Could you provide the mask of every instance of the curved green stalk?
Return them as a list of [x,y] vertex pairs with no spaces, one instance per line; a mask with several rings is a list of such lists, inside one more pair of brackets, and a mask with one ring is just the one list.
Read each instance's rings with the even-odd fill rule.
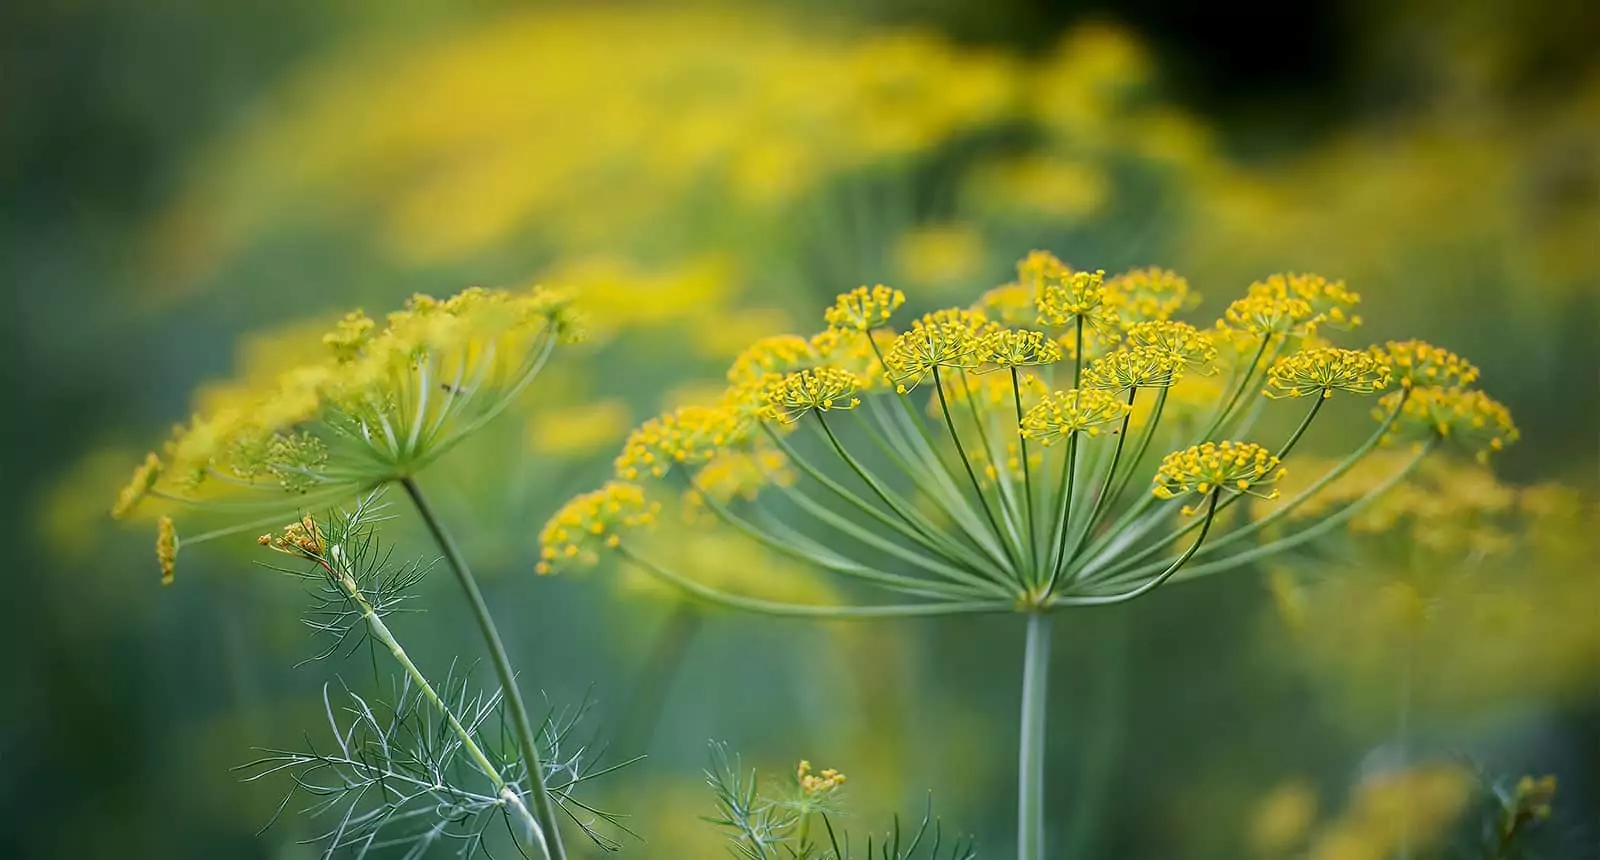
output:
[[1082,549],[1084,544],[1089,538],[1095,522],[1108,500],[1107,496],[1113,483],[1124,448],[1138,388],[1129,388],[1128,406],[1129,410],[1124,416],[1118,435],[1117,441],[1099,493],[1096,497],[1084,522],[1083,526],[1070,551],[1064,551],[1057,563],[1052,569],[1047,592],[1052,590],[1062,570]]
[[1312,526],[1293,535],[1239,553],[1232,557],[1198,565],[1185,572],[1184,580],[1232,568],[1303,544],[1316,539],[1349,521],[1354,516],[1407,477],[1438,444],[1440,439],[1436,438],[1424,446],[1405,466],[1372,490],[1336,513]]
[[1082,432],[1076,431],[1069,435],[1067,442],[1067,450],[1063,458],[1063,470],[1058,485],[1056,520],[1053,524],[1054,533],[1049,568],[1052,573],[1046,580],[1054,580],[1054,571],[1058,569],[1065,555],[1074,489],[1078,443]]
[[[1317,481],[1262,519],[1222,536],[1206,549],[1206,553],[1231,544],[1243,537],[1254,533],[1281,518],[1344,474],[1379,444],[1398,417],[1404,404],[1404,395],[1380,426],[1354,451]],[[1116,561],[1103,571],[1106,576],[1116,578],[1133,571],[1141,561],[1173,543],[1198,526],[1191,523],[1132,555]],[[1321,408],[1319,400],[1277,454],[1280,460],[1287,457]],[[1159,561],[1138,569],[1144,572],[1157,568]],[[1231,505],[1239,496],[1234,496],[1222,503],[1223,510]]]
[[923,617],[960,614],[1011,611],[1015,604],[1010,601],[952,601],[912,604],[865,606],[836,606],[793,604],[735,595],[701,584],[657,564],[630,549],[625,542],[615,549],[625,558],[646,571],[692,595],[715,605],[772,616],[802,618],[817,620],[856,620],[890,618]]
[[939,509],[961,530],[962,534],[972,545],[997,558],[1002,556],[998,547],[980,522],[977,513],[955,484],[938,455],[914,449],[916,438],[897,439],[890,423],[895,419],[882,415],[875,407],[877,400],[867,400],[867,411],[872,414],[872,420],[863,424],[869,436],[886,455],[911,478],[915,486],[938,505]]
[[1015,488],[1008,472],[1003,466],[1003,452],[997,452],[990,441],[986,422],[979,412],[966,370],[959,370],[962,383],[967,392],[966,403],[986,458],[995,472],[996,495],[1001,509],[1001,517],[1005,525],[1005,535],[1011,538],[1010,546],[1016,550],[1019,570],[1026,564],[1026,554],[1022,548],[1023,535],[1015,522],[1022,514],[1014,499]]
[[828,476],[804,458],[785,440],[763,422],[761,427],[774,442],[799,469],[839,498],[919,546],[955,564],[972,563],[971,558],[958,553],[953,553],[943,545],[930,540],[921,531],[910,526],[866,501],[844,486]]
[[533,799],[532,813],[543,835],[548,860],[566,860],[567,854],[559,832],[554,802],[544,780],[544,769],[538,749],[538,742],[509,657],[479,587],[458,547],[426,500],[413,478],[405,477],[399,481],[412,501],[465,594],[477,625],[490,653],[491,660],[503,689],[512,725],[528,772],[529,792]]
[[835,453],[879,499],[904,521],[906,525],[921,534],[930,545],[945,546],[945,556],[954,562],[960,556],[969,564],[982,565],[976,556],[965,555],[969,550],[919,512],[911,501],[901,496],[881,480],[847,449],[832,429],[823,413],[819,411],[814,414],[825,437]]
[[1011,375],[1017,424],[1019,432],[1021,460],[1023,468],[1026,528],[1028,547],[1028,561],[1029,569],[1037,572],[1039,560],[1034,493],[1032,484],[1030,456],[1027,436],[1020,433],[1020,428],[1024,419],[1024,412],[1020,388],[1019,371],[1013,366],[1010,370]]
[[1045,611],[1031,611],[1028,616],[1023,668],[1018,769],[1018,808],[1017,839],[1019,860],[1045,860],[1045,765],[1050,645],[1049,613]]
[[1199,534],[1187,550],[1156,576],[1140,585],[1120,594],[1077,597],[1068,598],[1060,601],[1061,605],[1072,606],[1094,606],[1109,605],[1133,600],[1157,588],[1173,577],[1194,555],[1203,543],[1215,518],[1221,489],[1213,489],[1210,493],[1206,514],[1201,523]]
[[[842,575],[857,577],[884,587],[940,590],[959,587],[950,583],[926,580],[882,572],[828,553],[820,552],[806,548],[772,534],[758,525],[734,513],[725,505],[689,481],[689,485],[719,519],[759,543],[779,553]],[[970,575],[894,543],[865,529],[836,514],[793,488],[781,487],[779,489],[813,515],[854,537],[932,573],[949,576],[954,571],[955,578],[970,577],[972,586],[987,585],[987,581]],[[960,589],[970,596],[971,589]]]
[[1004,550],[1015,574],[1021,579],[1020,562],[1013,554],[1013,550],[997,520],[973,468],[951,414],[945,394],[939,367],[935,366],[933,370],[934,384],[946,426],[985,516],[993,530],[993,534]]

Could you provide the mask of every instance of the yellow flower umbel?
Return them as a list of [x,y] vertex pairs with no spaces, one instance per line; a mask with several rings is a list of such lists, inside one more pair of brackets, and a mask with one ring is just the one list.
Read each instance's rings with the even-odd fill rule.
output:
[[443,301],[416,295],[382,324],[358,312],[347,315],[324,337],[321,357],[287,368],[264,380],[249,379],[225,385],[207,394],[201,411],[167,443],[164,456],[150,454],[117,499],[113,514],[127,517],[148,497],[227,515],[232,524],[187,540],[190,544],[279,521],[288,513],[334,503],[381,484],[409,478],[504,410],[533,380],[557,344],[578,337],[575,314],[564,294],[540,289],[516,292],[472,288]]
[[1383,358],[1373,352],[1333,348],[1320,348],[1293,354],[1278,360],[1268,371],[1268,397],[1286,396],[1295,397],[1313,395],[1328,398],[1337,390],[1361,394],[1369,394],[1387,387],[1391,374],[1390,366]]
[[[902,296],[885,286],[851,290],[823,315],[828,328],[816,336],[765,339],[737,364],[719,404],[646,421],[617,462],[619,479],[672,482],[697,505],[696,527],[717,528],[814,566],[886,598],[822,604],[762,599],[708,584],[664,561],[630,531],[602,526],[605,541],[552,544],[555,557],[583,556],[591,544],[613,549],[622,560],[709,603],[773,615],[833,619],[1018,611],[1026,615],[1022,834],[1027,858],[1043,857],[1036,755],[1043,742],[1043,676],[1052,611],[1132,601],[1178,576],[1191,577],[1237,567],[1313,540],[1370,507],[1392,482],[1287,531],[1275,527],[1320,489],[1361,463],[1406,416],[1411,388],[1383,407],[1379,428],[1302,492],[1258,520],[1221,515],[1242,499],[1269,500],[1296,445],[1325,404],[1378,391],[1387,362],[1366,352],[1328,349],[1313,340],[1315,328],[1353,325],[1356,297],[1340,284],[1313,276],[1272,277],[1256,285],[1207,331],[1169,317],[1197,301],[1180,277],[1158,269],[1112,278],[1071,269],[1048,253],[1035,252],[1019,264],[1019,281],[987,292],[972,305],[924,313],[898,332],[891,325]],[[780,453],[791,472],[733,493],[714,491],[712,472],[670,468],[765,450]],[[1275,405],[1263,393],[1270,386],[1311,386],[1318,394],[1277,444],[1235,440]],[[1189,376],[1214,380],[1203,399],[1186,394],[1165,410],[1173,386]],[[1497,423],[1477,400],[1462,400],[1455,435],[1475,416]],[[564,536],[576,533],[566,511],[550,527]],[[1394,466],[1405,475],[1433,444]],[[1157,466],[1150,455],[1171,451]]]

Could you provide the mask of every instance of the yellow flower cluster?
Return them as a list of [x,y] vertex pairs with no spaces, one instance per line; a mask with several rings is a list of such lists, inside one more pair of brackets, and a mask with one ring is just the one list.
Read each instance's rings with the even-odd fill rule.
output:
[[179,547],[179,543],[174,522],[170,516],[163,515],[159,518],[156,547],[156,554],[161,573],[161,584],[170,585],[174,578],[176,560]]
[[1012,329],[996,329],[983,336],[978,346],[980,369],[993,370],[1053,364],[1063,358],[1061,347],[1042,332]]
[[257,540],[258,545],[284,553],[314,559],[322,559],[327,551],[327,544],[325,536],[313,517],[307,514],[299,520],[284,527],[280,534],[264,533]]
[[1278,458],[1258,443],[1224,441],[1204,443],[1166,455],[1158,469],[1153,492],[1158,498],[1171,499],[1191,493],[1207,494],[1222,490],[1259,495],[1254,488],[1275,482],[1285,474]]
[[1478,379],[1480,372],[1476,366],[1450,351],[1419,340],[1411,340],[1401,342],[1391,341],[1382,346],[1372,348],[1373,355],[1390,366],[1394,374],[1405,387],[1423,386],[1458,387],[1472,384]]
[[1106,281],[1104,285],[1107,301],[1122,319],[1151,321],[1168,320],[1175,314],[1191,307],[1198,302],[1198,295],[1193,294],[1187,279],[1171,271],[1156,266],[1128,271]]
[[1045,396],[1041,402],[1026,413],[1021,423],[1021,435],[1049,445],[1074,433],[1084,432],[1092,436],[1099,435],[1101,426],[1122,419],[1130,410],[1129,405],[1106,390],[1095,388],[1085,388],[1053,393]]
[[1132,324],[1127,328],[1126,339],[1129,346],[1150,348],[1166,352],[1183,368],[1199,368],[1208,364],[1216,357],[1216,349],[1210,335],[1199,331],[1192,325],[1163,319],[1155,319]]
[[749,451],[721,450],[696,472],[693,481],[694,488],[690,494],[703,494],[724,505],[735,498],[752,500],[767,486],[793,486],[796,476],[786,456],[781,451],[771,447],[758,446]]
[[1247,296],[1273,299],[1281,301],[1293,299],[1305,302],[1312,312],[1310,318],[1304,321],[1310,328],[1323,322],[1342,329],[1359,326],[1363,320],[1350,312],[1360,301],[1359,295],[1347,289],[1343,281],[1330,281],[1318,274],[1274,274],[1250,286]]
[[250,372],[206,392],[196,415],[167,442],[164,456],[148,455],[119,495],[112,514],[127,517],[148,497],[259,517],[341,500],[360,490],[414,474],[504,410],[540,371],[554,346],[581,336],[580,320],[565,293],[537,288],[517,292],[472,288],[443,301],[418,294],[381,324],[359,312],[346,315],[303,356],[280,363],[271,373]]
[[1090,365],[1083,374],[1083,385],[1090,387],[1119,391],[1137,388],[1169,388],[1182,375],[1183,363],[1178,354],[1165,348],[1153,346],[1134,346],[1112,352]]
[[540,575],[552,574],[562,565],[572,563],[591,565],[599,559],[596,544],[614,548],[619,544],[623,531],[654,525],[659,514],[660,504],[648,500],[642,487],[632,483],[613,481],[598,490],[578,496],[570,501],[547,522],[540,534],[540,559],[535,568]]
[[777,378],[768,383],[763,394],[766,405],[764,417],[786,424],[791,424],[813,411],[847,410],[855,408],[861,401],[856,395],[860,381],[850,372],[832,367],[821,367],[801,371]]
[[162,473],[163,465],[159,456],[152,452],[147,454],[145,460],[135,470],[130,480],[120,492],[111,512],[114,518],[121,519],[131,513],[156,485]]
[[845,775],[834,769],[825,769],[818,773],[814,773],[810,761],[803,760],[797,765],[796,776],[801,792],[808,798],[816,798],[831,793],[848,780]]
[[831,330],[865,332],[888,323],[894,311],[904,304],[905,296],[901,291],[882,285],[870,287],[861,286],[839,296],[834,305],[827,309],[824,314],[827,325]]
[[1103,271],[1087,272],[1075,272],[1058,263],[1036,267],[1040,273],[1032,282],[1039,323],[1050,326],[1066,326],[1082,320],[1087,328],[1104,331],[1114,330],[1117,326],[1116,310],[1108,304]]
[[727,373],[727,379],[730,384],[763,382],[769,374],[786,374],[811,365],[817,361],[817,352],[811,341],[797,335],[784,334],[762,338],[744,350],[736,357]]
[[1391,374],[1388,362],[1371,350],[1352,350],[1328,347],[1302,351],[1281,358],[1269,368],[1267,397],[1299,397],[1312,395],[1329,398],[1335,390],[1361,394],[1370,394],[1387,387]]
[[708,461],[720,447],[741,437],[742,431],[735,415],[727,408],[690,405],[648,420],[629,435],[620,454],[614,462],[617,476],[629,481],[637,480],[645,473],[655,477],[665,476],[674,464],[697,465]]
[[1249,335],[1262,336],[1280,335],[1298,332],[1315,317],[1311,304],[1300,298],[1254,292],[1233,302],[1225,309],[1223,319],[1219,326]]
[[898,391],[903,394],[915,388],[936,368],[976,369],[983,363],[982,345],[987,337],[999,330],[999,325],[990,321],[979,311],[948,309],[928,314],[913,322],[911,329],[896,338],[885,358],[888,372]]
[[1392,392],[1383,398],[1374,412],[1379,417],[1386,416],[1404,398],[1399,419],[1385,437],[1388,442],[1408,436],[1451,440],[1473,451],[1480,461],[1518,440],[1520,433],[1506,407],[1480,390],[1430,386]]

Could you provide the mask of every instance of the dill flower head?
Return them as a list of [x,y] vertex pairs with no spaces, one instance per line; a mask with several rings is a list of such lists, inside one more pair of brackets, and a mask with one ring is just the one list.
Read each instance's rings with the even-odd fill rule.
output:
[[1293,299],[1305,302],[1312,314],[1306,321],[1311,327],[1324,322],[1337,328],[1351,328],[1361,324],[1361,318],[1350,311],[1361,301],[1359,295],[1347,289],[1343,281],[1330,281],[1319,274],[1273,274],[1262,281],[1252,284],[1248,291],[1248,296],[1282,300]]
[[981,313],[968,310],[948,309],[931,313],[913,322],[912,328],[895,339],[885,359],[889,375],[900,393],[908,392],[922,382],[935,368],[944,367],[975,370],[981,363],[983,340],[998,329],[998,325],[990,321]]
[[1035,299],[1039,324],[1059,327],[1072,324],[1079,320],[1096,329],[1113,330],[1118,326],[1115,309],[1108,305],[1103,271],[1048,274],[1038,280],[1035,287]]
[[818,359],[818,351],[810,341],[797,335],[777,335],[760,339],[737,355],[727,373],[727,382],[734,384],[763,380],[768,374],[782,374],[805,368]]
[[1233,302],[1224,311],[1223,322],[1228,328],[1251,335],[1278,335],[1300,332],[1315,316],[1312,306],[1304,300],[1296,297],[1278,295],[1268,292],[1257,293],[1253,291],[1248,295]]
[[782,487],[792,486],[798,478],[782,450],[764,446],[757,446],[750,450],[724,450],[719,452],[695,473],[691,494],[704,494],[721,503],[725,504],[735,499],[754,500],[764,488],[774,485]]
[[1404,396],[1399,419],[1385,436],[1386,442],[1406,437],[1450,440],[1469,449],[1481,460],[1519,440],[1520,433],[1506,407],[1479,390],[1430,386],[1393,392],[1384,397],[1375,411],[1380,417],[1387,415]]
[[998,329],[990,332],[981,339],[978,348],[980,362],[986,370],[993,370],[1052,364],[1061,360],[1063,356],[1062,348],[1042,332],[1013,329]]
[[156,554],[161,573],[161,584],[170,585],[174,578],[175,566],[179,545],[174,522],[170,516],[163,515],[159,518],[156,548]]
[[1129,345],[1135,347],[1145,347],[1166,351],[1185,368],[1203,367],[1215,358],[1216,350],[1211,336],[1186,323],[1158,319],[1133,324],[1127,328],[1126,338]]
[[855,408],[862,401],[855,395],[860,385],[857,377],[847,371],[832,367],[822,367],[800,371],[774,379],[767,384],[764,393],[766,404],[765,417],[791,424],[813,411],[847,410]]
[[1083,374],[1084,386],[1119,391],[1135,388],[1162,388],[1171,386],[1181,376],[1183,364],[1178,355],[1164,347],[1136,346],[1117,350],[1094,362]]
[[1279,359],[1269,370],[1267,397],[1296,397],[1315,395],[1327,398],[1336,390],[1368,395],[1387,387],[1391,374],[1389,363],[1372,351],[1353,350],[1328,347],[1302,351]]
[[1121,419],[1131,410],[1126,403],[1108,391],[1096,387],[1051,393],[1025,414],[1021,424],[1021,434],[1025,437],[1038,440],[1045,445],[1079,432],[1085,432],[1092,436],[1099,434],[1101,426]]
[[888,323],[894,311],[904,303],[905,297],[901,291],[882,285],[877,285],[870,288],[862,286],[840,295],[832,306],[823,313],[829,329],[864,332]]
[[[127,517],[147,496],[231,514],[263,518],[341,500],[367,488],[413,475],[503,411],[536,376],[557,344],[581,337],[578,318],[566,294],[537,288],[517,292],[472,288],[445,300],[417,294],[381,324],[358,311],[348,314],[316,344],[310,358],[269,374],[254,374],[206,391],[201,410],[167,442],[163,455],[148,455],[117,499],[112,514]],[[249,520],[237,527],[209,532],[193,542],[263,524]]]
[[648,500],[642,487],[633,483],[613,481],[599,489],[573,498],[547,522],[540,534],[540,559],[535,568],[542,575],[555,573],[561,566],[572,563],[591,565],[597,561],[599,546],[615,547],[624,531],[647,527],[656,523],[660,508],[659,504]]
[[1017,326],[1035,324],[1038,318],[1038,313],[1034,298],[1034,290],[1031,284],[1014,282],[991,289],[982,294],[970,309],[1006,326]]
[[264,533],[257,540],[258,545],[283,553],[313,559],[323,558],[328,550],[327,538],[313,516],[304,514],[301,519],[284,527],[280,533]]
[[726,408],[689,405],[647,420],[627,436],[622,452],[614,463],[617,476],[629,481],[637,480],[645,473],[658,477],[665,476],[674,464],[695,465],[708,461],[720,447],[739,437],[739,426],[733,413]]
[[121,490],[111,512],[114,518],[121,519],[130,514],[152,490],[160,478],[163,468],[163,464],[159,456],[152,452],[147,454],[145,459],[135,471],[129,482]]
[[1254,488],[1275,482],[1285,474],[1278,457],[1259,444],[1247,442],[1208,442],[1168,454],[1159,466],[1155,479],[1154,495],[1163,499],[1172,499],[1191,493],[1207,494],[1222,489],[1270,498],[1275,497],[1275,491],[1264,496]]
[[1391,366],[1393,374],[1405,388],[1420,386],[1457,387],[1473,384],[1481,374],[1477,367],[1453,352],[1419,340],[1391,341],[1380,347],[1371,348],[1374,355]]
[[816,799],[833,792],[846,782],[847,776],[834,769],[825,769],[816,773],[808,760],[801,760],[796,768],[796,779],[802,794],[809,799]]
[[1168,320],[1175,314],[1198,303],[1199,296],[1193,293],[1187,280],[1174,272],[1157,267],[1148,267],[1122,273],[1104,283],[1107,301],[1122,319],[1147,321]]

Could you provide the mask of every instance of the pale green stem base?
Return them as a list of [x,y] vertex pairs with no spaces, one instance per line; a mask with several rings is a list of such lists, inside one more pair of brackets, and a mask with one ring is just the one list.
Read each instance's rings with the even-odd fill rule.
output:
[[1028,615],[1023,674],[1018,771],[1018,860],[1045,860],[1045,833],[1044,792],[1046,724],[1050,651],[1049,613],[1036,610]]

